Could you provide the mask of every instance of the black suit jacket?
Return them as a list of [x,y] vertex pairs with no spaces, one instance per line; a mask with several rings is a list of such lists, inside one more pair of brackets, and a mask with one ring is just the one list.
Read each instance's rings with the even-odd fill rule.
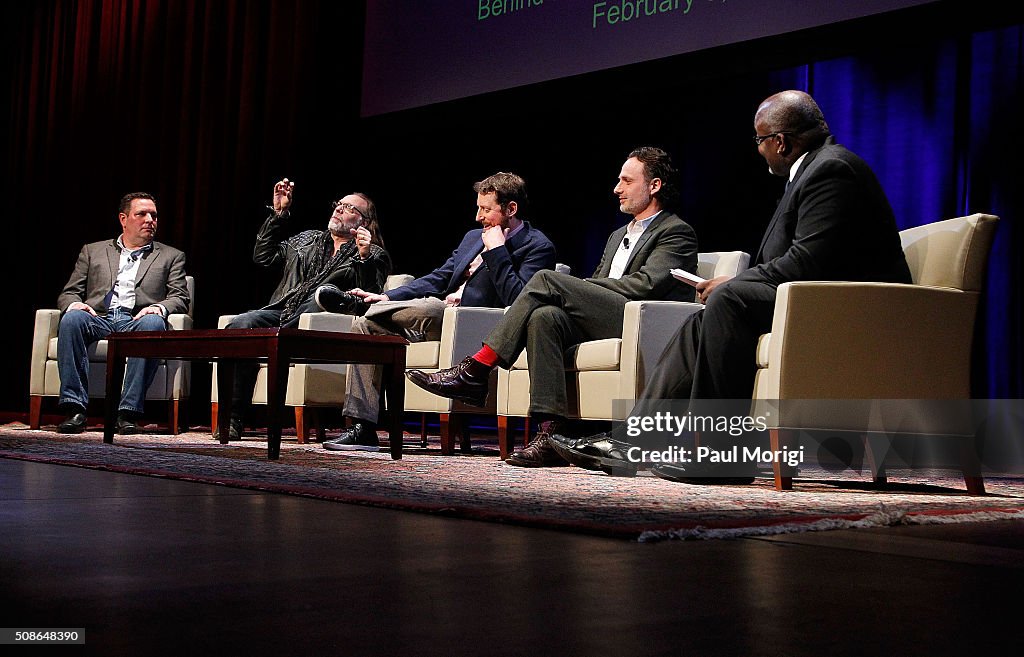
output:
[[871,281],[909,283],[911,277],[899,239],[894,215],[883,189],[869,166],[859,157],[829,138],[823,146],[808,153],[782,198],[763,238],[752,268],[740,274],[737,280],[760,281],[776,287],[786,281],[810,280]]

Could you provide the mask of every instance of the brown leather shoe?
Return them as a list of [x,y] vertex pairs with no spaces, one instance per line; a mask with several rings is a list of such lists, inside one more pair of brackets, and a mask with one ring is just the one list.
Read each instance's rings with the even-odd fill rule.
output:
[[567,466],[571,464],[560,456],[551,445],[549,441],[549,436],[558,431],[558,423],[554,421],[542,422],[534,439],[524,448],[513,453],[504,462],[509,465],[523,467],[559,467]]
[[419,370],[410,370],[405,373],[410,381],[427,391],[440,396],[461,401],[473,406],[483,407],[486,403],[491,368],[475,360],[471,357],[467,357],[456,366],[433,373],[426,373]]

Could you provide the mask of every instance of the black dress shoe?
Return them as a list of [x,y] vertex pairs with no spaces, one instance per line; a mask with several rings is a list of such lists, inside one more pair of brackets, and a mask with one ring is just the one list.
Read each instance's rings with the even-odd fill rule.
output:
[[734,464],[679,465],[678,464],[657,464],[651,468],[652,474],[663,479],[675,482],[697,485],[744,485],[753,484],[755,477],[751,474],[745,474]]
[[488,384],[492,368],[481,363],[471,357],[467,357],[456,366],[433,373],[426,373],[419,370],[406,371],[406,376],[414,383],[423,389],[440,396],[460,401],[473,406],[481,407],[485,406],[488,392]]
[[126,412],[119,412],[116,423],[116,432],[121,435],[126,435],[137,434],[140,430],[136,420],[137,416],[134,414]]
[[586,438],[565,440],[559,435],[552,436],[549,440],[551,447],[564,459],[572,464],[586,469],[605,472],[613,476],[631,477],[636,475],[640,463],[629,459],[630,450],[635,446],[611,438],[609,434],[605,433]]
[[[235,441],[240,440],[244,431],[244,423],[242,419],[233,417],[229,419],[228,438],[229,441]],[[213,429],[213,440],[219,440],[220,438],[219,427],[215,426]]]
[[347,292],[343,291],[336,286],[331,284],[318,286],[314,294],[314,300],[317,306],[323,311],[346,314],[351,314],[354,309],[361,303],[361,299]]
[[57,426],[57,432],[64,434],[77,434],[85,431],[87,423],[87,418],[85,412],[75,412]]
[[558,422],[549,421],[542,423],[534,439],[523,449],[514,452],[506,459],[505,464],[520,467],[564,467],[570,464],[556,452],[549,439],[552,433],[558,430]]
[[343,431],[339,437],[334,439],[323,442],[323,448],[332,451],[379,451],[379,440],[375,425],[365,421],[355,423],[349,428]]

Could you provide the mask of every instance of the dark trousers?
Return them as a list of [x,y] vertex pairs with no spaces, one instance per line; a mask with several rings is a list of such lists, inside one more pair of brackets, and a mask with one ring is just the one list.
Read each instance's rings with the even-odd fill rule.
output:
[[[734,281],[721,285],[712,293],[704,309],[689,317],[666,346],[631,414],[636,417],[651,416],[660,411],[680,412],[684,409],[680,404],[658,403],[668,400],[690,400],[685,409],[697,415],[742,416],[749,412],[756,371],[756,351],[758,338],[771,330],[776,294],[775,286],[757,282]],[[703,440],[710,443],[729,442],[729,437],[707,435]]]
[[744,281],[733,281],[723,285],[713,292],[704,309],[689,317],[666,346],[641,396],[640,400],[688,399],[695,400],[732,399],[751,399],[756,371],[756,349],[759,336],[770,331],[775,305],[776,288],[768,284]]
[[525,348],[528,354],[531,388],[530,412],[565,417],[568,413],[568,407],[565,378],[565,350],[585,341],[621,337],[623,322],[623,310],[628,299],[620,294],[582,279],[548,270],[542,270],[533,276],[501,320],[484,341],[501,359],[504,365],[511,366]]
[[[307,312],[320,312],[320,308],[312,300],[301,306],[285,324],[281,324],[282,309],[263,309],[250,311],[237,315],[227,324],[226,328],[271,328],[275,327],[292,328],[298,325],[300,314]],[[235,366],[232,400],[232,418],[243,419],[251,404],[259,369],[259,362],[251,360],[239,360]]]

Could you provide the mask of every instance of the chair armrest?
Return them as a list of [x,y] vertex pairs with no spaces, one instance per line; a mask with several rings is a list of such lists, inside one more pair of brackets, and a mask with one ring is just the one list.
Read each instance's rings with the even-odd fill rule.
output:
[[60,316],[60,311],[56,309],[40,309],[36,311],[34,326],[30,368],[30,395],[44,395],[44,379],[49,341],[57,335]]
[[453,366],[468,356],[477,352],[481,347],[484,339],[504,315],[505,308],[461,307],[449,307],[444,310],[439,359],[439,368],[447,368]]
[[767,381],[769,388],[785,399],[954,399],[970,397],[970,356],[978,294],[949,288],[883,283],[822,282],[793,282],[779,286],[768,353]]
[[193,328],[193,319],[191,315],[180,313],[169,314],[167,318],[167,323],[172,330],[189,330]]
[[308,330],[314,330],[340,332],[351,332],[351,328],[355,317],[351,315],[327,312],[319,312],[315,313],[304,313],[300,315],[298,328]]
[[624,309],[623,329],[620,361],[621,381],[623,386],[635,386],[636,390],[620,390],[621,399],[634,399],[645,387],[650,374],[668,343],[688,317],[703,308],[701,304],[689,302],[645,300],[628,302]]

